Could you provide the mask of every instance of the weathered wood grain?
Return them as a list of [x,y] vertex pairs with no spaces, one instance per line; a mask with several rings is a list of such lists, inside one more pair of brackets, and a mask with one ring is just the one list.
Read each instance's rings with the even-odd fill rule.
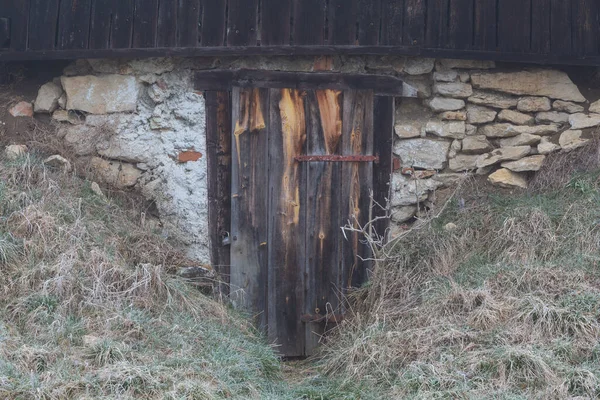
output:
[[290,43],[290,32],[291,26],[290,22],[292,6],[291,0],[262,0],[261,7],[262,13],[261,17],[262,21],[261,32],[261,45],[269,46],[274,45],[284,45]]
[[268,318],[264,311],[267,307],[267,259],[268,231],[267,227],[268,207],[268,193],[265,189],[268,185],[269,178],[268,173],[269,169],[264,164],[264,160],[268,159],[268,150],[267,123],[269,119],[268,110],[268,89],[234,88],[232,94],[232,179],[231,202],[231,299],[237,307],[249,309],[257,313],[257,322],[260,327],[265,327]]
[[[203,5],[201,33],[201,42],[202,46],[211,47],[223,46],[225,44],[226,26],[226,20],[227,0],[203,0]],[[185,8],[181,7],[180,10],[180,14],[185,13]]]
[[404,15],[405,11],[404,4],[404,0],[384,0],[382,3],[382,22],[380,44],[388,46],[399,45],[403,44],[404,22]]
[[395,110],[395,101],[402,101],[393,97],[375,96],[374,100],[373,115],[374,125],[373,134],[374,150],[375,154],[379,156],[379,162],[373,166],[373,198],[375,202],[373,210],[373,217],[378,219],[373,227],[376,234],[383,237],[387,237],[387,231],[390,221],[386,217],[387,213],[385,208],[391,196],[391,176],[393,169],[392,153],[394,136]]
[[404,0],[404,13],[403,32],[402,36],[404,45],[422,46],[426,45],[425,40],[426,10],[426,0]]
[[[177,21],[178,17],[178,0],[160,0],[158,7],[158,15],[157,40],[156,44],[160,47],[176,47],[178,44],[178,25]],[[186,11],[190,12],[193,10],[188,10]]]
[[[339,272],[341,268],[341,245],[343,238],[340,228],[341,215],[339,205],[341,201],[341,163],[310,162],[308,166],[307,185],[306,260],[305,307],[304,314],[324,317],[339,311],[339,296],[342,285]],[[308,155],[341,155],[342,117],[341,112],[343,97],[341,90],[323,90],[321,91],[309,91],[306,100]],[[308,322],[306,326],[306,354],[313,354],[321,337],[327,328],[325,324]]]
[[448,29],[449,25],[449,17],[448,12],[450,9],[450,0],[431,0],[428,4],[427,20],[425,36],[425,39],[428,44],[433,47],[443,47],[449,44],[449,33]]
[[458,49],[469,49],[473,47],[474,25],[474,0],[450,0],[450,8],[448,18],[448,32],[447,47]]
[[[9,29],[8,34],[8,38],[4,38],[4,44],[3,48],[7,48],[11,51],[18,52],[23,52],[27,50],[29,14],[29,1],[20,1],[16,2],[12,0],[0,0],[0,18],[6,18],[5,26]],[[5,44],[8,40],[8,45]]]
[[225,237],[230,236],[231,228],[231,174],[232,170],[231,125],[231,107],[230,92],[205,91],[206,106],[207,158],[208,172],[209,225],[211,249],[211,263],[224,283],[221,288],[221,294],[229,296],[230,272],[230,247],[222,243]]
[[59,49],[84,49],[88,48],[90,30],[91,12],[92,0],[61,0],[58,25],[58,31],[57,44]]
[[255,46],[257,43],[258,20],[257,16],[258,10],[258,0],[228,0],[228,9],[227,44],[230,46]]
[[474,7],[474,48],[482,50],[494,51],[497,47],[497,4],[495,1],[483,0],[475,0]]
[[551,0],[532,0],[532,9],[536,11],[532,15],[531,46],[531,51],[538,53],[545,54],[549,53],[551,49]]
[[381,11],[382,9],[381,0],[358,0],[358,45],[379,45],[379,39],[382,19]]
[[269,340],[279,343],[278,351],[288,356],[303,356],[305,352],[305,329],[301,319],[305,304],[304,295],[305,276],[304,267],[306,260],[306,200],[304,196],[306,192],[306,163],[296,163],[294,157],[306,153],[306,121],[304,98],[301,91],[292,89],[270,89],[269,154],[269,167],[270,173],[269,186],[269,235],[268,324]]
[[325,40],[325,3],[321,0],[294,0],[294,6],[293,10],[294,20],[294,30],[293,39],[295,45],[323,45]]
[[89,40],[88,45],[90,49],[107,49],[111,48],[111,28],[113,21],[113,11],[112,0],[93,0],[91,10],[90,27]]
[[530,50],[531,36],[531,0],[499,0],[498,5],[498,46],[501,51],[510,52],[527,52]]
[[337,45],[350,45],[357,44],[357,31],[358,11],[357,0],[330,0],[328,8],[329,31],[329,36],[328,40],[330,44]]
[[134,0],[124,0],[119,2],[113,3],[113,7],[110,40],[111,48],[116,49],[130,48],[132,45],[132,39],[134,24]]
[[59,15],[59,0],[31,0],[29,11],[29,19],[28,48],[32,50],[54,50],[56,47],[57,22]]
[[[371,155],[373,151],[373,93],[369,91],[345,91],[343,104],[342,155],[353,155],[358,154]],[[342,200],[341,204],[342,224],[354,229],[361,229],[370,219],[370,212],[373,169],[372,163],[343,163],[342,168]],[[345,239],[342,243],[342,264],[341,279],[344,289],[355,287],[363,283],[366,272],[366,263],[361,261],[361,257],[368,256],[368,250],[362,242],[360,233],[350,230],[345,230]]]
[[551,29],[550,33],[551,49],[552,53],[559,55],[567,55],[572,53],[572,9],[570,1],[558,0],[551,0],[551,19],[550,23]]
[[[201,18],[201,5],[199,0],[178,0],[177,25],[177,46],[182,47],[195,47],[199,45],[200,37],[199,25]],[[208,13],[213,12],[210,10],[218,11],[218,6],[224,1],[218,0],[205,0],[205,3],[213,4],[212,8],[206,6]],[[215,27],[216,31],[211,33],[216,36],[221,32],[221,39],[220,44],[223,43],[223,28],[219,28],[217,24],[213,25],[209,24],[209,29],[211,26]],[[209,14],[209,18],[219,18],[221,26],[224,27],[224,10],[221,14],[213,15]]]
[[157,33],[158,26],[159,0],[135,0],[135,6],[133,30],[133,37],[132,46],[136,48],[147,48],[156,47]]

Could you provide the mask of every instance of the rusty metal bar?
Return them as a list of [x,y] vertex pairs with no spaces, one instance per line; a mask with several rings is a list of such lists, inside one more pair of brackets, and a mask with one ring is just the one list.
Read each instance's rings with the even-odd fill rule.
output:
[[370,162],[379,163],[379,156],[357,155],[350,155],[346,156],[340,155],[302,155],[294,157],[297,162]]
[[319,323],[336,324],[342,322],[346,316],[343,314],[336,314],[320,315],[318,314],[314,315],[306,314],[301,316],[301,322],[308,323]]

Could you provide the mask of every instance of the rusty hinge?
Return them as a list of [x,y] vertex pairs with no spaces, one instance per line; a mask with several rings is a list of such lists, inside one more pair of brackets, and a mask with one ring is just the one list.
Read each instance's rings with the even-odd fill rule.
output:
[[310,314],[306,314],[301,316],[301,322],[308,323],[320,323],[335,324],[340,323],[344,320],[345,316],[342,314],[332,314],[324,315],[316,314],[312,315]]
[[366,155],[306,155],[296,156],[295,159],[298,162],[370,162],[379,163],[379,155],[372,156]]

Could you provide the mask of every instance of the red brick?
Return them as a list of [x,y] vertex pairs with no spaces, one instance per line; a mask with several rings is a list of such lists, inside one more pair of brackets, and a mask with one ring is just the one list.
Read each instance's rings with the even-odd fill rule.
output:
[[182,163],[191,162],[195,162],[199,160],[203,157],[202,153],[198,152],[194,150],[189,150],[181,152],[180,152],[178,156],[178,161]]

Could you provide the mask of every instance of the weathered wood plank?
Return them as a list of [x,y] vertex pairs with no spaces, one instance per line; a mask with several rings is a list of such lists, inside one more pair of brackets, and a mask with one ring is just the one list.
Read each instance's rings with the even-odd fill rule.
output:
[[29,21],[28,48],[31,50],[54,50],[56,47],[56,38],[57,22],[59,14],[59,6],[60,0],[31,0],[29,11]]
[[551,0],[551,20],[550,24],[551,28],[551,50],[553,54],[560,55],[568,55],[572,54],[572,16],[571,3],[563,0]]
[[367,89],[372,90],[379,94],[385,94],[401,96],[403,91],[403,82],[395,77],[384,75],[350,74],[328,73],[304,73],[255,70],[209,70],[205,71],[198,71],[195,76],[196,83],[205,89],[218,90],[225,90],[231,86],[232,82],[239,86],[246,87],[286,88],[303,89]]
[[88,45],[89,49],[109,49],[111,46],[111,28],[113,21],[113,15],[112,0],[94,0],[91,7],[90,30]]
[[320,45],[324,44],[325,38],[325,2],[321,0],[294,0],[294,7],[293,11],[294,19],[294,30],[293,39],[295,45]]
[[92,0],[61,0],[60,5],[58,28],[58,48],[63,49],[84,49],[88,48],[90,28]]
[[329,3],[328,13],[329,19],[329,35],[328,40],[329,44],[338,45],[352,45],[356,44],[357,34],[356,26],[358,19],[358,15],[357,0],[330,0]]
[[[28,32],[29,8],[29,0],[20,1],[6,0],[0,0],[0,18],[6,18],[8,21],[4,23],[8,30],[8,37],[3,40],[4,45],[0,45],[0,48],[7,48],[13,51],[17,51],[21,52],[27,50]],[[6,42],[9,42],[7,46]]]
[[551,27],[550,23],[551,19],[551,0],[532,0],[532,8],[534,12],[532,16],[531,45],[531,51],[537,53],[545,54],[550,52],[551,48]]
[[160,0],[158,7],[158,21],[156,45],[159,47],[176,47],[178,44],[177,35],[178,37],[178,0]]
[[449,17],[448,12],[450,5],[450,0],[429,0],[428,7],[425,39],[428,46],[435,47],[443,47],[448,45],[449,34],[448,29],[448,23]]
[[405,9],[404,10],[404,15],[403,32],[402,36],[404,45],[422,46],[425,45],[425,26],[426,22],[425,18],[426,10],[426,0],[404,0]]
[[258,0],[229,0],[228,13],[227,42],[228,46],[256,46],[257,42],[257,22]]
[[134,20],[134,0],[124,0],[122,1],[113,2],[113,8],[111,32],[111,37],[110,41],[112,49],[124,49],[132,47],[132,39]]
[[[202,22],[201,27],[201,42],[202,46],[211,47],[223,46],[225,44],[226,18],[227,0],[204,0],[203,3]],[[185,10],[180,10],[180,13],[185,12]]]
[[10,46],[11,25],[10,21],[11,22],[10,18],[0,18],[0,49],[8,49]]
[[261,19],[262,23],[261,30],[261,45],[269,46],[274,45],[284,45],[290,43],[290,32],[291,26],[290,22],[292,6],[291,0],[262,0],[261,7],[262,14]]
[[[344,91],[342,138],[342,155],[373,155],[373,93],[369,91]],[[342,168],[342,200],[341,205],[342,223],[356,229],[363,227],[370,219],[370,212],[373,171],[372,163],[343,163]],[[342,243],[342,264],[341,279],[344,289],[360,286],[365,281],[367,264],[361,261],[361,257],[368,257],[368,249],[361,241],[362,237],[360,233],[346,230],[345,235],[346,239]]]
[[220,288],[223,295],[229,295],[230,271],[230,247],[222,244],[224,237],[231,232],[231,155],[231,109],[229,92],[223,92],[205,91],[206,106],[207,158],[208,170],[209,226],[211,249],[211,263],[225,284]]
[[[305,314],[319,316],[330,315],[339,308],[339,291],[342,286],[339,274],[340,269],[341,245],[343,238],[338,221],[340,221],[341,187],[341,163],[310,162],[308,166],[307,215],[306,269]],[[306,102],[308,155],[341,155],[342,116],[341,111],[343,97],[342,92],[333,90],[309,91]],[[306,323],[306,354],[313,354],[323,333],[327,327],[322,323],[310,323]]]
[[306,163],[296,163],[294,156],[305,154],[306,148],[306,126],[304,100],[301,91],[290,89],[270,89],[269,154],[269,167],[270,171],[269,188],[269,249],[268,310],[269,340],[279,344],[278,350],[283,354],[290,356],[303,356],[305,352],[305,328],[301,320],[305,304],[304,297],[304,288],[305,245],[306,199],[300,195],[306,191]]
[[400,101],[388,96],[376,96],[374,99],[374,128],[373,132],[374,138],[374,148],[375,154],[379,156],[379,162],[374,166],[373,175],[373,198],[375,202],[373,210],[373,218],[381,218],[373,226],[376,234],[382,237],[387,237],[387,230],[389,226],[389,219],[385,218],[387,205],[391,192],[391,176],[393,168],[392,154],[394,133],[395,115],[395,101]]
[[474,19],[474,48],[483,50],[494,51],[497,46],[497,6],[496,2],[487,0],[475,0]]
[[237,307],[250,309],[257,313],[257,325],[265,328],[267,303],[267,243],[268,193],[265,189],[268,185],[268,170],[263,162],[268,158],[268,138],[267,131],[268,113],[268,90],[262,89],[233,88],[232,97],[232,124],[233,128],[232,151],[231,238],[231,299]]
[[[201,4],[199,0],[178,0],[177,35],[177,45],[180,47],[195,47],[199,45],[200,38],[199,25],[201,17]],[[224,9],[221,14],[211,15],[209,14],[208,18],[213,18],[220,19],[223,26],[219,31],[216,23],[212,25],[218,31],[210,33],[216,36],[221,31],[221,38],[219,45],[223,45],[224,15]],[[224,1],[218,0],[205,0],[205,3],[211,3],[213,7],[203,6],[210,12],[213,10],[218,12],[218,5]],[[209,33],[208,38],[212,38]],[[211,26],[209,22],[209,27]]]
[[146,48],[155,47],[156,45],[158,22],[158,12],[159,0],[135,0],[135,7],[132,46],[136,48]]
[[381,14],[382,7],[381,0],[358,0],[358,45],[378,45],[380,33],[382,15]]
[[474,0],[450,0],[450,6],[448,18],[448,34],[447,47],[458,49],[467,49],[472,48],[473,44],[474,26]]
[[498,0],[498,43],[500,51],[511,52],[527,52],[530,50],[531,36],[531,0]]
[[597,0],[572,0],[572,18],[573,38],[572,42],[573,46],[573,54],[582,56],[598,54],[600,43],[600,17],[599,13],[600,7]]
[[384,0],[382,3],[382,22],[380,44],[389,46],[396,45],[400,45],[403,43],[404,9],[404,0]]

